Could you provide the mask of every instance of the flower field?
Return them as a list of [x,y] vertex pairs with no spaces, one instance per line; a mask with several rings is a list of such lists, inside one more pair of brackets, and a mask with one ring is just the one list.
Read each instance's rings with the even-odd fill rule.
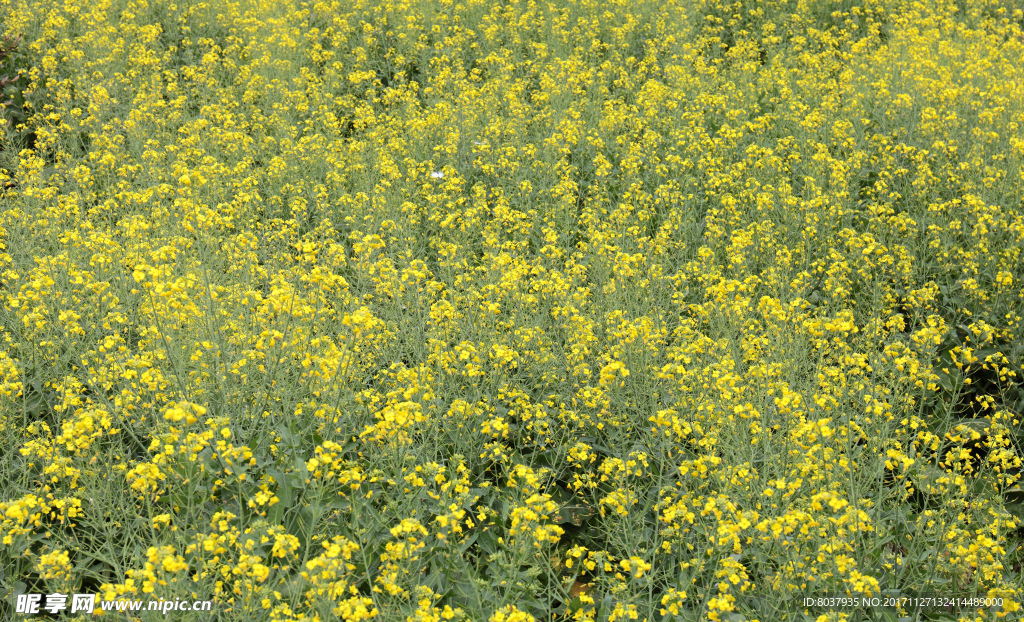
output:
[[[5,99],[0,177],[0,617],[13,620],[17,594],[94,593],[101,599],[214,600],[212,612],[99,612],[115,620],[497,622],[559,621],[1014,620],[1022,615],[1024,402],[1024,12],[1014,0],[96,0],[0,0]],[[804,599],[827,595],[851,598],[990,598],[989,606],[821,607]]]

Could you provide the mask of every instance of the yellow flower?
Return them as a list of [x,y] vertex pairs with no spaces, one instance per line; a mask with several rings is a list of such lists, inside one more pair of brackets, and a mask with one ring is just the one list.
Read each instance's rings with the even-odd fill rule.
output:
[[488,622],[535,622],[535,618],[531,615],[525,612],[520,611],[515,605],[507,605],[496,611],[488,618]]
[[68,552],[59,550],[40,555],[36,567],[37,571],[43,579],[63,579],[68,577],[72,569]]

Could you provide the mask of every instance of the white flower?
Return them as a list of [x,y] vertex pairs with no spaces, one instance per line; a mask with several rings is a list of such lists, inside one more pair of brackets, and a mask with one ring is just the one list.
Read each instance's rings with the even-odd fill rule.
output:
[[444,177],[444,173],[440,171],[435,171],[431,173],[431,177],[435,179],[440,179]]

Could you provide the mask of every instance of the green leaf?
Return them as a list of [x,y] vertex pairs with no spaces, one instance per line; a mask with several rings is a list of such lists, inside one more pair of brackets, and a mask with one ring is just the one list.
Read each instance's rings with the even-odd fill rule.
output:
[[498,549],[498,539],[490,529],[487,529],[480,533],[477,542],[482,550],[489,555],[496,553]]
[[1024,503],[1024,488],[1021,488],[1018,484],[1012,487],[1003,491],[1003,498],[1009,503]]
[[288,532],[299,539],[301,546],[305,547],[311,534],[314,526],[314,518],[312,510],[308,506],[304,506],[294,515],[288,526]]
[[579,503],[565,505],[559,508],[558,512],[552,516],[552,521],[557,524],[571,524],[577,527],[581,527],[586,520],[596,515],[597,511],[591,506]]
[[478,531],[472,534],[466,538],[460,543],[460,547],[458,553],[459,557],[463,556],[468,549],[477,541],[479,537],[482,532]]
[[1004,506],[1007,511],[1019,521],[1024,521],[1024,503],[1016,502],[1018,503],[1011,503]]

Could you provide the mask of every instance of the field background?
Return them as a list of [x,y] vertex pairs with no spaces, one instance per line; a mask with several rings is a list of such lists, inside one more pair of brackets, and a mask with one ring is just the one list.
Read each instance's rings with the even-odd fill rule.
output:
[[[384,620],[388,621],[1018,619],[1021,599],[1021,390],[1024,212],[1024,13],[1013,0],[678,0],[228,2],[1,0],[7,123],[0,166],[0,616],[12,616],[15,593],[90,592],[110,598],[215,599],[214,614],[138,615],[141,620]],[[984,596],[1003,599],[1002,608],[804,609],[811,594]]]

